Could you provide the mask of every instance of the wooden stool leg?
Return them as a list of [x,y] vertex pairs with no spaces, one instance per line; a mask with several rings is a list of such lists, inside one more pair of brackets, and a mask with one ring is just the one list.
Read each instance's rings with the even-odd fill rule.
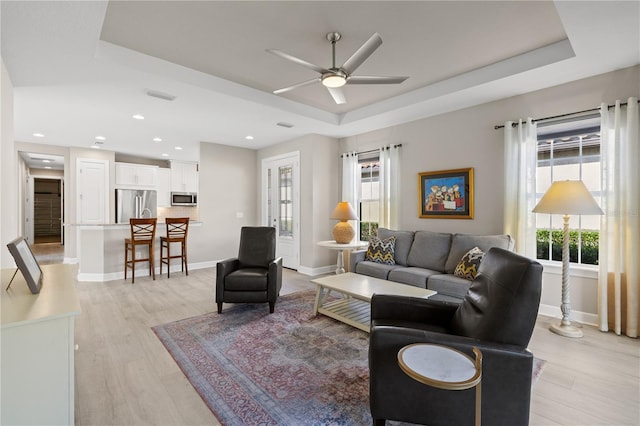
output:
[[162,275],[163,263],[163,251],[164,245],[162,239],[160,242],[161,246],[160,251],[160,275]]
[[155,255],[154,253],[153,240],[149,245],[149,256],[150,272],[152,276],[153,280],[155,280],[155,264],[154,260]]
[[135,278],[136,260],[136,248],[135,244],[132,243],[131,245],[132,263],[131,262],[132,268],[132,284],[136,283],[135,282]]
[[186,241],[183,241],[182,246],[182,250],[184,266],[184,269],[187,276],[189,275],[188,269],[188,265],[187,250]]
[[171,245],[170,241],[167,241],[167,269],[168,273],[167,277],[170,278],[170,269],[171,253],[170,249]]
[[125,247],[124,254],[125,258],[124,267],[125,267],[124,272],[124,277],[125,281],[127,278],[128,260],[128,246],[126,242],[126,240],[124,245]]

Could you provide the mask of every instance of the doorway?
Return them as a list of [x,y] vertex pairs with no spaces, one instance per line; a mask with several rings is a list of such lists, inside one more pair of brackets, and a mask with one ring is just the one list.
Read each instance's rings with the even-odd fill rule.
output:
[[40,264],[48,264],[63,263],[64,257],[64,157],[55,155],[19,152],[26,166],[24,174],[25,182],[23,193],[23,215],[25,236],[31,247],[32,252]]
[[284,267],[297,270],[299,265],[300,238],[299,233],[300,227],[299,220],[300,216],[299,187],[299,151],[283,155],[262,160],[262,209],[263,225],[276,227],[276,255],[282,257]]
[[34,178],[34,213],[33,217],[34,237],[34,244],[55,243],[63,244],[62,225],[62,183],[61,179]]

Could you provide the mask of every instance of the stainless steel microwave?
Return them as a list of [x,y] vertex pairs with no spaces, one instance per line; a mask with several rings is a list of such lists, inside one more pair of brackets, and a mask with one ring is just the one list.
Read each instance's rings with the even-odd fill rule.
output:
[[197,193],[177,192],[171,192],[171,206],[197,206]]

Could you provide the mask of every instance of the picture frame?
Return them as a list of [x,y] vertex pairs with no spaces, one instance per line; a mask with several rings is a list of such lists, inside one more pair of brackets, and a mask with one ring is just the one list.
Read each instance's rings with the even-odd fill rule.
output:
[[[18,268],[22,274],[32,294],[38,294],[41,288],[43,279],[43,274],[41,269],[26,240],[22,237],[19,237],[7,244],[8,249],[13,257]],[[6,289],[8,290],[11,284],[11,281]],[[14,274],[12,281],[15,276],[15,272]]]
[[458,169],[423,172],[418,174],[418,192],[419,214],[420,218],[467,219],[474,219],[474,179],[473,168]]

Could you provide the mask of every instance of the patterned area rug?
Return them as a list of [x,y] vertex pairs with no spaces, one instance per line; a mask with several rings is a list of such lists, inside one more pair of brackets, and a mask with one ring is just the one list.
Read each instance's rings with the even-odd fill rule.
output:
[[[279,297],[274,314],[268,314],[268,304],[243,304],[228,308],[220,315],[213,313],[154,327],[153,329],[207,405],[224,425],[362,425],[371,424],[368,402],[368,334],[324,316],[312,317],[315,292],[307,291]],[[534,364],[534,373],[542,368]]]

